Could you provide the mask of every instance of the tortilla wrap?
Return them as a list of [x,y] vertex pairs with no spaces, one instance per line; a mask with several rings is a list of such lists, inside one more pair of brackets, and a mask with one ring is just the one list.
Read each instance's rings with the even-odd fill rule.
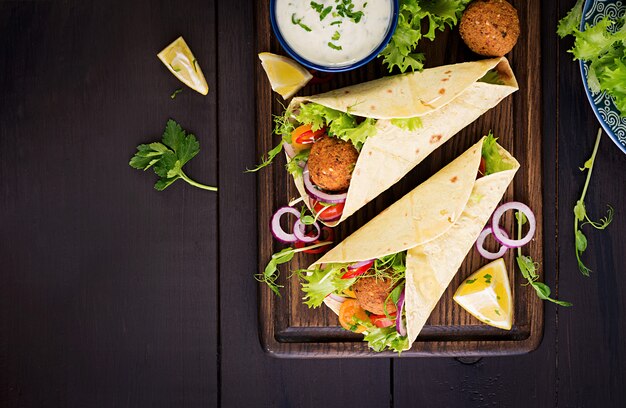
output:
[[[383,78],[314,96],[294,98],[287,109],[294,111],[303,103],[312,102],[361,117],[376,119],[376,135],[368,138],[363,146],[353,172],[342,216],[338,221],[324,223],[329,226],[335,226],[346,219],[370,201],[393,185],[431,153],[466,126],[519,88],[506,57],[456,64],[427,69],[423,71]],[[420,116],[422,127],[414,131],[405,130],[392,124],[391,119],[411,118]],[[502,85],[477,81],[493,68],[498,71]],[[294,181],[306,204],[311,205],[301,177],[297,176]]]
[[[501,146],[497,145],[503,160],[511,165],[510,169],[476,179],[481,159],[482,146],[485,138],[480,141],[448,165],[377,216],[339,244],[311,266],[327,263],[351,263],[379,258],[407,250],[405,302],[409,348],[420,332],[432,311],[456,273],[501,199],[519,167],[519,163]],[[338,315],[340,303],[326,297],[325,303]]]

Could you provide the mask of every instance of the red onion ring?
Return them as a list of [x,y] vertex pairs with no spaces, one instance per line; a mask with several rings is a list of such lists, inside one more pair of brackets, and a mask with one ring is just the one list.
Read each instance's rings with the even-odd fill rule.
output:
[[402,318],[402,314],[405,301],[405,289],[403,289],[398,299],[397,306],[396,325],[396,329],[398,333],[402,336],[407,336],[407,331],[406,327]]
[[346,300],[346,298],[341,296],[339,296],[333,293],[332,293],[328,295],[328,297],[337,302],[342,303]]
[[282,207],[275,212],[271,219],[270,224],[270,228],[273,236],[278,240],[284,243],[290,243],[297,242],[298,238],[293,233],[289,233],[283,230],[280,224],[281,217],[286,214],[292,214],[299,218],[301,213],[295,209],[291,207]]
[[301,219],[298,219],[294,224],[294,230],[293,234],[297,240],[306,243],[310,243],[316,241],[320,236],[321,230],[317,222],[311,224],[316,230],[315,234],[311,236],[306,236],[306,225],[302,223]]
[[333,194],[326,193],[321,191],[314,185],[310,179],[308,164],[304,166],[303,175],[303,180],[305,188],[308,194],[312,197],[319,201],[327,203],[334,204],[341,203],[346,201],[347,193]]
[[[501,244],[499,251],[495,252],[491,252],[485,249],[483,245],[486,237],[493,233],[492,227],[486,227],[480,234],[476,242],[476,248],[480,255],[484,258],[489,260],[493,260],[502,257],[506,253],[509,248]],[[504,235],[508,238],[506,231],[498,227]]]
[[[492,229],[494,237],[503,245],[509,248],[516,248],[524,246],[532,240],[536,229],[536,219],[534,214],[530,208],[524,203],[513,201],[502,205],[495,210],[492,220]],[[502,232],[503,231],[499,226],[502,215],[508,210],[514,210],[522,212],[527,218],[529,225],[529,229],[526,235],[520,240],[511,239]]]
[[370,263],[372,263],[373,259],[369,259],[371,260],[367,260],[358,262],[352,264],[347,267],[348,270],[354,270],[359,268]]
[[291,144],[286,142],[283,142],[283,147],[287,155],[291,160],[296,154],[295,150]]

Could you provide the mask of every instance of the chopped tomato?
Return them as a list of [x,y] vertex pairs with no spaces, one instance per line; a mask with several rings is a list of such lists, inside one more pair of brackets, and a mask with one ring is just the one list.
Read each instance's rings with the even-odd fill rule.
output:
[[395,319],[397,312],[395,312],[390,314],[390,317],[394,318],[393,320],[389,318],[385,315],[375,315],[373,314],[369,316],[371,322],[377,327],[382,328],[389,327],[395,324]]
[[[314,245],[324,241],[333,241],[334,237],[334,232],[332,228],[325,226],[321,228],[320,238],[315,241],[311,243],[304,243],[298,240],[295,244],[295,248],[302,248],[306,246]],[[318,254],[326,252],[330,248],[331,244],[303,251],[305,253],[314,254]],[[314,235],[313,231],[310,232],[305,235],[310,237]]]
[[306,149],[311,147],[307,146],[318,140],[325,135],[326,131],[324,128],[313,131],[311,125],[302,125],[295,129],[292,133],[292,146],[297,150],[301,150]]
[[481,157],[477,178],[479,178],[485,175],[486,171],[486,164],[485,159]]
[[369,270],[374,264],[374,259],[366,264],[363,265],[357,268],[352,268],[348,267],[348,269],[346,273],[340,278],[344,279],[349,279],[354,278],[363,274]]
[[358,333],[364,332],[367,328],[362,325],[358,325],[356,319],[367,321],[368,317],[366,312],[355,299],[347,299],[340,305],[339,316],[339,321],[342,327],[348,330]]
[[319,219],[323,221],[332,221],[340,218],[345,206],[345,203],[340,203],[332,205],[325,205],[322,203],[312,199],[312,206],[315,214],[317,214]]

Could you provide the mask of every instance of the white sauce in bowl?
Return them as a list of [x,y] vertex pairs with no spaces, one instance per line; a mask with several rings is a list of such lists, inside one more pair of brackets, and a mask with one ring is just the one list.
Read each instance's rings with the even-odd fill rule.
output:
[[[301,57],[312,63],[327,67],[338,67],[350,65],[367,57],[382,43],[387,33],[392,19],[393,5],[391,0],[319,0],[312,2],[308,0],[275,0],[275,17],[279,30],[288,46]],[[354,6],[347,12],[342,12],[342,6],[350,7],[350,3]]]

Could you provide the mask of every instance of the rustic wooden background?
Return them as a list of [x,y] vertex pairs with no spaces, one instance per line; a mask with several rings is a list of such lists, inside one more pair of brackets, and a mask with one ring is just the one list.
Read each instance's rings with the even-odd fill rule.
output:
[[[610,202],[617,210],[615,222],[606,232],[589,234],[590,242],[585,258],[595,273],[588,279],[579,274],[573,252],[572,208],[584,181],[578,169],[590,154],[597,126],[582,89],[577,65],[565,51],[571,42],[556,40],[555,25],[575,1],[541,2],[542,37],[535,50],[541,60],[543,104],[543,179],[545,270],[548,284],[576,306],[568,310],[545,305],[545,332],[540,348],[526,356],[472,359],[278,360],[262,352],[258,335],[257,283],[249,276],[257,265],[256,180],[241,169],[255,161],[255,53],[254,1],[84,1],[71,0],[0,1],[0,230],[4,234],[0,244],[0,407],[180,407],[457,406],[620,407],[626,399],[624,324],[626,285],[623,234],[626,229],[626,158],[606,137],[602,142],[587,205],[591,214],[600,214]],[[177,183],[163,193],[152,190],[153,177],[126,166],[136,144],[158,138],[168,117],[173,117],[198,135],[203,150],[187,167],[191,177],[221,186],[218,196]],[[181,85],[157,61],[155,54],[178,34],[183,34],[199,58],[212,91],[204,98],[186,89],[173,102],[168,95]]]

